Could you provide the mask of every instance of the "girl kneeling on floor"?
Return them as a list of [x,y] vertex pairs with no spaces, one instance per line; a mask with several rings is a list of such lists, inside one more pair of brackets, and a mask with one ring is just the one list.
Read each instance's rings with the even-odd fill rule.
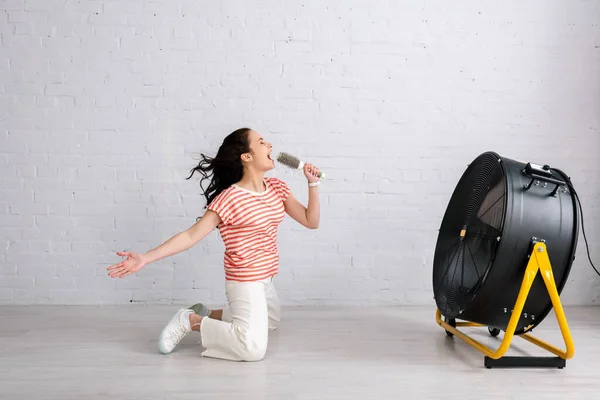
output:
[[132,252],[116,252],[126,260],[108,268],[110,278],[122,278],[138,271],[148,264],[191,248],[217,227],[225,246],[224,265],[226,282],[225,286],[228,308],[211,310],[201,303],[177,311],[161,332],[159,339],[159,351],[164,354],[170,353],[186,334],[194,330],[200,332],[204,348],[203,356],[238,361],[257,361],[263,359],[267,350],[268,332],[275,329],[280,319],[280,304],[272,279],[278,273],[279,255],[276,243],[277,229],[286,213],[306,228],[317,229],[320,217],[320,209],[318,193],[319,169],[309,163],[303,167],[309,186],[308,206],[304,207],[291,193],[289,188],[281,179],[264,177],[266,172],[274,168],[274,161],[271,156],[272,146],[258,133],[246,127],[233,132],[226,137],[214,158],[202,155],[202,159],[188,178],[198,171],[202,176],[201,184],[206,179],[210,182],[204,193],[207,203],[207,212],[190,228],[174,236],[156,248],[144,254]]

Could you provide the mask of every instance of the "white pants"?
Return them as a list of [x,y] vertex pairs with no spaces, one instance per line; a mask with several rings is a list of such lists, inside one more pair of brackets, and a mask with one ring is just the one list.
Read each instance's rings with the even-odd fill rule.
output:
[[224,309],[221,321],[203,317],[200,327],[203,347],[207,349],[202,354],[202,356],[237,361],[258,361],[264,358],[267,348],[269,330],[274,330],[279,322],[281,313],[279,300],[271,277],[260,281],[248,282],[227,281],[225,287],[229,307]]

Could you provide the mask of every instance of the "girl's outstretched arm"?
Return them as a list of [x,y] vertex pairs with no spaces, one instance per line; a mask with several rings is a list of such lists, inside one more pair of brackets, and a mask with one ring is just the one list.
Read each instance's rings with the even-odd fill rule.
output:
[[173,255],[179,253],[192,247],[210,233],[220,222],[220,217],[212,211],[208,210],[203,217],[188,229],[175,235],[159,246],[151,250],[144,254],[133,252],[116,252],[120,256],[127,258],[121,262],[107,268],[108,274],[111,278],[122,278],[138,271],[146,265],[156,261]]

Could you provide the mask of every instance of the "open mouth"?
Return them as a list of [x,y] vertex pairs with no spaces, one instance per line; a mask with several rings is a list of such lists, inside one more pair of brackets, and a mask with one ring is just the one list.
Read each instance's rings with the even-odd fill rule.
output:
[[269,159],[269,160],[274,161],[272,157],[271,158],[271,153],[268,153],[267,156]]

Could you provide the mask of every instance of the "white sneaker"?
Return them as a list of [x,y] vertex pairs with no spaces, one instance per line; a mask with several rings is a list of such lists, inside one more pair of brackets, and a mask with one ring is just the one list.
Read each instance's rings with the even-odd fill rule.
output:
[[159,338],[159,351],[163,354],[169,354],[186,335],[191,332],[189,321],[189,316],[192,312],[190,309],[179,309],[161,332]]

